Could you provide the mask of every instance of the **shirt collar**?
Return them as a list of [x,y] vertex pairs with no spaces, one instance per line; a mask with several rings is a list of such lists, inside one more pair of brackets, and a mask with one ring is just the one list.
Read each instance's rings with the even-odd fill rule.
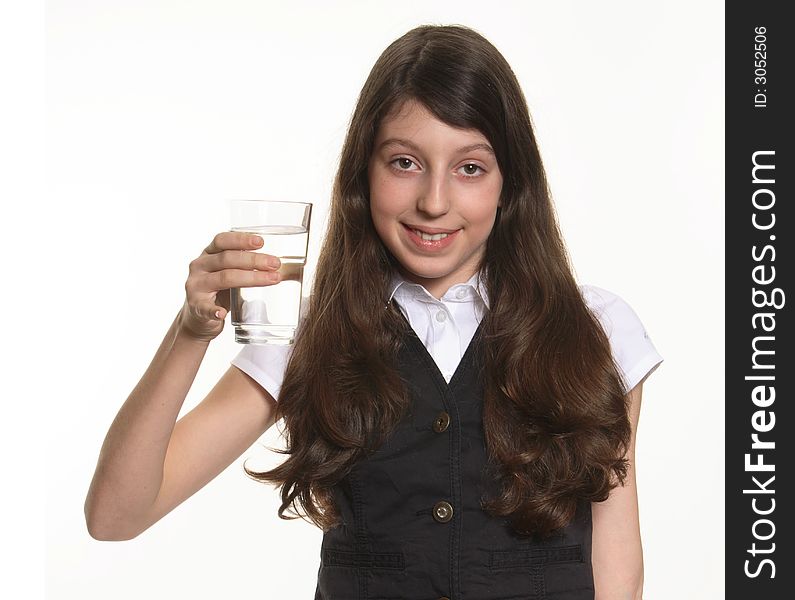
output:
[[[397,270],[393,270],[390,282],[388,288],[387,304],[391,302],[398,290],[402,287],[406,288],[410,287],[416,289],[415,296],[418,294],[434,302],[439,302],[422,285],[411,282],[405,279]],[[458,285],[469,286],[483,302],[487,309],[489,306],[489,300],[484,278],[479,276],[479,272],[473,275],[470,279],[461,284],[455,284],[451,287]]]

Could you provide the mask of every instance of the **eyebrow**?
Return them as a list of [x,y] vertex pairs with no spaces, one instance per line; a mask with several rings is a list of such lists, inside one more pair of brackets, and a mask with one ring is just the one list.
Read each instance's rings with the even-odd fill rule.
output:
[[[381,143],[378,147],[379,150],[389,146],[402,145],[419,152],[420,148],[410,140],[399,138],[389,138]],[[476,143],[458,148],[455,152],[458,153],[464,153],[478,150],[482,150],[487,152],[493,156],[495,156],[494,151],[488,143]]]

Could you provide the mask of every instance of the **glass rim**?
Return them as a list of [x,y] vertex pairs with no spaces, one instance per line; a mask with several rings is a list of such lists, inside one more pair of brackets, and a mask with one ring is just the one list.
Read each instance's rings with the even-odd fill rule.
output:
[[313,204],[308,202],[292,201],[277,200],[259,199],[228,199],[229,204],[242,203],[259,203],[278,204],[309,206],[313,206]]

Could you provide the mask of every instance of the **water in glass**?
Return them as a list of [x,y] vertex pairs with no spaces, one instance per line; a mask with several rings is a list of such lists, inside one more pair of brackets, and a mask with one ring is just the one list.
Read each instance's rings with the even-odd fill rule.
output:
[[304,267],[306,263],[308,239],[308,229],[300,226],[260,226],[256,227],[236,227],[231,230],[257,234],[262,237],[264,242],[257,252],[279,257],[281,261],[281,281],[275,285],[230,289],[232,322],[235,328],[235,340],[241,343],[264,343],[291,344],[299,321]]

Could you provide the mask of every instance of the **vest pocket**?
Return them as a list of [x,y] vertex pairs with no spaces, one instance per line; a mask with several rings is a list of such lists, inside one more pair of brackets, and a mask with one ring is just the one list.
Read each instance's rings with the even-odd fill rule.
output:
[[324,567],[353,567],[366,568],[376,570],[405,570],[405,561],[403,553],[376,553],[333,550],[328,549],[323,551],[322,560]]
[[581,543],[563,546],[537,546],[490,552],[489,569],[493,575],[507,591],[524,590],[522,598],[531,598],[535,600],[594,600],[593,583],[590,561],[586,559]]
[[572,562],[583,562],[583,557],[581,544],[567,546],[553,547],[536,547],[523,549],[503,551],[492,551],[490,557],[489,568],[493,571],[551,564],[556,564]]

